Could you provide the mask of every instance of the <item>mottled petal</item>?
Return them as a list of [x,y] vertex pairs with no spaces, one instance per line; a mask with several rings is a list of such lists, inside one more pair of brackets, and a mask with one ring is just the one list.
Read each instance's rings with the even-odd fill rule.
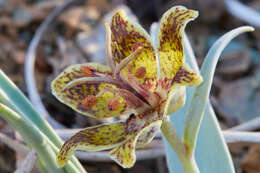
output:
[[184,63],[179,69],[172,82],[170,90],[169,89],[170,93],[168,95],[167,103],[165,109],[164,114],[169,115],[177,111],[184,106],[186,98],[186,91],[185,86],[199,85],[203,80],[201,76],[200,75],[195,73],[188,65]]
[[132,74],[127,74],[129,75],[122,74],[122,77],[128,81],[129,83],[135,90],[139,94],[152,106],[154,106],[158,104],[158,98],[156,94],[150,90],[149,91],[149,87],[146,85],[139,83],[136,79]]
[[[56,96],[64,103],[66,104],[76,111],[88,116],[96,118],[107,118],[111,117],[118,116],[123,113],[126,113],[126,111],[131,111],[128,109],[136,109],[143,106],[145,107],[146,104],[133,94],[127,90],[118,88],[115,81],[112,79],[99,77],[88,77],[84,78],[76,79],[64,86],[64,87]],[[110,81],[114,81],[111,83],[107,83]]]
[[145,128],[140,134],[137,140],[136,144],[136,148],[141,148],[150,143],[155,136],[156,134],[160,129],[161,123],[152,123],[149,127]]
[[84,77],[97,77],[111,75],[111,71],[110,71],[109,67],[100,64],[94,63],[87,63],[85,64],[79,64],[70,66],[63,71],[52,83],[51,85],[53,94],[56,95],[60,92],[59,91],[63,89],[65,85],[72,81],[72,80],[77,79]]
[[[137,132],[135,136],[131,138],[127,141],[111,150],[110,155],[110,157],[114,160],[120,165],[124,168],[129,168],[133,166],[136,160],[135,150],[136,146],[136,144],[140,145],[141,144],[145,144],[140,141],[138,143],[138,139],[141,134],[142,138],[143,139],[144,139],[142,135],[145,134],[147,135],[148,132],[153,133],[153,130],[158,130],[161,124],[161,120],[157,120],[149,124],[147,124],[141,129]],[[151,137],[147,140],[142,142],[145,142],[146,145],[148,141],[149,142],[150,142],[152,138]]]
[[175,85],[174,87],[169,94],[168,99],[166,104],[165,109],[163,114],[165,115],[169,115],[177,111],[183,107],[185,103],[186,99],[186,87],[184,86],[179,85]]
[[179,6],[175,6],[167,11],[163,16],[160,23],[158,34],[157,45],[159,53],[160,65],[160,77],[172,80],[183,63],[183,36],[185,27],[188,22],[194,19],[199,15],[196,11],[186,9],[185,7]]
[[187,86],[198,85],[203,81],[202,77],[198,74],[195,73],[188,65],[184,63],[179,69],[173,80],[173,84],[178,84]]
[[116,122],[118,123],[109,124],[105,124],[93,127],[87,128],[77,133],[64,143],[57,157],[57,163],[60,167],[64,166],[67,162],[69,158],[73,153],[77,149],[81,150],[90,151],[96,151],[108,149],[118,146],[126,141],[132,137],[132,135],[130,134],[126,135],[126,124],[123,122]]
[[200,75],[195,73],[188,65],[184,63],[179,69],[173,80],[171,85],[170,92],[168,95],[168,98],[164,114],[168,115],[178,110],[182,107],[184,106],[186,98],[186,91],[185,86],[199,85],[203,80],[201,76]]
[[132,93],[127,90],[123,89],[119,89],[107,88],[106,91],[110,91],[117,94],[123,98],[126,102],[126,107],[130,109],[134,109],[136,113],[141,113],[145,111],[146,110],[151,108],[150,105],[147,104],[137,97]]
[[136,80],[142,84],[149,86],[148,88],[152,90],[155,88],[155,80],[157,76],[156,53],[150,37],[148,34],[141,26],[127,18],[125,14],[122,10],[118,10],[114,15],[111,22],[111,33],[112,40],[111,45],[112,53],[114,60],[116,64],[121,64],[122,60],[126,58],[134,52],[138,47],[142,47],[143,49],[139,56],[130,62],[122,71],[122,73],[129,74],[129,73],[135,76]]
[[[69,67],[62,72],[52,83],[52,92],[60,101],[69,106],[76,111],[88,116],[96,118],[105,118],[117,116],[124,113],[130,109],[134,109],[141,106],[144,106],[144,103],[133,94],[127,90],[123,89],[120,89],[121,85],[119,81],[112,79],[112,75],[108,67],[102,65],[91,63],[87,63],[89,64],[75,65]],[[106,87],[114,90],[112,91],[105,91]],[[110,102],[113,98],[114,102]],[[115,103],[112,106],[111,103]]]
[[136,160],[135,149],[136,137],[133,137],[126,142],[117,147],[112,150],[111,149],[110,155],[111,159],[115,160],[118,164],[124,168],[128,168],[132,167]]

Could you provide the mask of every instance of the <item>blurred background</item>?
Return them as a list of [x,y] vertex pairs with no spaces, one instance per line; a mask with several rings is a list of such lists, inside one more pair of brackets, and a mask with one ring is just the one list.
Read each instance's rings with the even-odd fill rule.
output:
[[[223,33],[243,25],[251,25],[255,27],[255,32],[241,35],[226,48],[218,65],[210,98],[218,117],[222,129],[227,129],[260,116],[260,5],[260,0],[243,0],[239,1],[231,0],[132,0],[74,0],[60,15],[56,20],[47,26],[47,32],[40,37],[41,41],[35,51],[36,60],[35,65],[35,78],[38,92],[46,109],[50,114],[54,121],[67,128],[81,128],[95,125],[112,120],[96,120],[80,115],[64,105],[52,96],[50,89],[50,82],[66,67],[72,64],[94,61],[106,64],[105,47],[105,31],[104,22],[109,20],[115,9],[122,8],[134,19],[140,22],[148,32],[151,24],[158,21],[166,10],[175,5],[183,5],[188,8],[198,10],[200,15],[198,19],[188,24],[186,30],[192,45],[199,64],[202,62],[209,48]],[[65,0],[0,0],[0,67],[18,86],[27,95],[29,90],[26,86],[24,76],[26,56],[30,43],[40,25],[55,8],[64,4]],[[102,161],[93,161],[89,158],[81,161],[89,173],[164,173],[168,172],[165,159],[162,153],[155,157],[149,157],[149,152],[153,151],[153,146],[162,147],[161,140],[157,139],[153,143],[147,156],[137,162],[133,168],[125,170],[121,168],[114,162]],[[238,173],[260,173],[260,144],[244,143],[235,143],[229,145],[235,166]],[[0,140],[0,173],[12,173],[24,158],[16,153]],[[0,118],[0,133],[19,139],[19,137],[5,121]]]

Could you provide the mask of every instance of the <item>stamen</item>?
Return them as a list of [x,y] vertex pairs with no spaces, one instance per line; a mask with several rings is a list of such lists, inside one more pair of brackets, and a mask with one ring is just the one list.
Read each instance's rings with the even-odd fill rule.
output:
[[146,74],[146,68],[142,66],[138,68],[137,69],[134,75],[135,75],[135,77],[139,78],[143,78]]
[[113,45],[115,46],[114,58],[117,59],[116,62],[117,60],[117,64],[119,59],[120,61],[120,57],[123,57],[122,52],[121,53],[120,48],[117,42],[115,41],[113,41]]
[[119,107],[119,105],[120,103],[118,98],[114,98],[110,100],[109,99],[108,105],[108,109],[111,111],[117,110]]
[[126,87],[119,81],[111,78],[105,77],[84,77],[80,78],[73,80],[65,85],[61,91],[62,92],[72,87],[81,85],[85,84],[83,85],[92,84],[99,84],[103,83],[117,85],[115,86],[122,87]]
[[92,95],[88,96],[82,101],[82,107],[85,108],[90,108],[94,106],[97,102],[98,101],[96,97]]
[[106,54],[108,59],[108,63],[110,67],[112,72],[114,72],[115,68],[115,64],[113,60],[111,46],[111,31],[110,27],[108,23],[105,23],[106,31]]
[[137,51],[135,50],[139,47],[143,47],[143,44],[139,42],[136,42],[132,47],[132,52]]
[[143,48],[144,47],[140,46],[136,48],[134,52],[120,62],[121,63],[117,65],[115,71],[114,76],[115,78],[119,78],[120,71],[128,64],[139,56],[143,49]]

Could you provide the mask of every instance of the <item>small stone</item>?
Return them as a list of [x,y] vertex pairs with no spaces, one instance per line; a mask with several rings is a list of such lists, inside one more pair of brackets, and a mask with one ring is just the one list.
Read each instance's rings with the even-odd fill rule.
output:
[[133,21],[137,21],[137,19],[128,7],[124,5],[121,5],[114,9],[103,17],[103,18],[91,31],[87,32],[86,33],[86,29],[84,29],[84,32],[79,33],[77,36],[77,42],[80,47],[81,48],[90,56],[89,61],[94,61],[103,64],[107,64],[106,53],[105,55],[106,49],[106,39],[105,41],[106,36],[106,32],[105,28],[104,23],[110,23],[111,19],[114,14],[118,9],[122,9],[126,12],[127,16],[133,20]]
[[256,117],[260,114],[260,106],[259,108],[260,101],[259,82],[257,78],[258,77],[249,77],[241,79],[240,79],[233,82],[227,83],[221,88],[221,91],[219,95],[218,103],[216,108],[218,112],[222,117],[230,119],[231,118],[238,121],[240,123],[247,121]]
[[32,18],[31,14],[26,9],[22,8],[19,8],[15,10],[13,15],[13,19],[16,25],[21,27],[26,25],[31,22]]
[[255,145],[253,146],[249,149],[248,155],[247,153],[246,157],[242,160],[241,166],[243,170],[244,171],[248,173],[259,173],[260,171],[260,163],[259,165],[260,159],[260,147],[259,145]]
[[248,70],[250,66],[250,54],[248,50],[243,50],[241,51],[237,51],[226,54],[221,57],[220,61],[216,70],[217,70],[217,73],[223,75],[223,77],[228,78],[236,77],[248,71]]

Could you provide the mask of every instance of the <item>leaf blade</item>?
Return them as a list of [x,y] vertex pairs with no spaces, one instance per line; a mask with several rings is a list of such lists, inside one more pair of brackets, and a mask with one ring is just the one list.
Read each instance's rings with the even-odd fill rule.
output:
[[[200,169],[201,173],[208,172],[209,169],[214,172],[233,173],[235,172],[231,157],[228,150],[227,146],[221,133],[221,130],[217,121],[216,116],[209,102],[208,103],[201,122],[201,127],[199,131],[197,145],[195,152],[195,158],[197,162]],[[187,111],[191,101],[191,98],[194,92],[195,88],[187,88],[187,100],[183,108],[177,112],[176,112],[174,116],[171,116],[171,120],[176,128],[178,135],[181,136],[184,128],[184,123]],[[168,144],[165,139],[167,162],[170,173],[184,173],[184,169],[182,167],[180,162],[175,153]],[[184,37],[184,44],[185,44],[184,48],[186,59],[190,66],[198,73],[199,69],[190,44],[187,38],[188,37]],[[214,153],[208,147],[208,145],[213,145],[211,144],[215,144],[215,148]],[[207,148],[211,151],[206,150]],[[207,141],[208,143],[204,142]],[[249,29],[252,30],[252,28]]]

